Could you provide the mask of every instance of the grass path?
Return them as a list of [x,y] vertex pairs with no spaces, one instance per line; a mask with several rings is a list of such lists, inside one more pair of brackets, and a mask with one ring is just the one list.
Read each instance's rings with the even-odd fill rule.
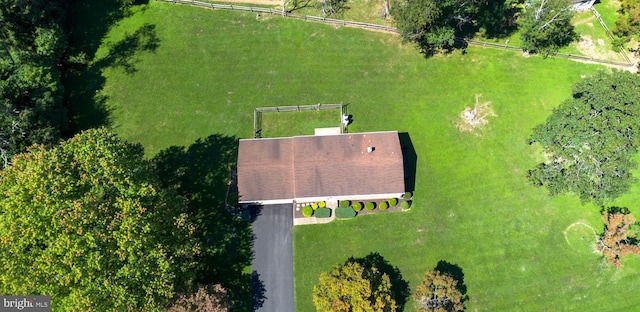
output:
[[[189,146],[197,139],[216,133],[244,138],[252,137],[253,107],[323,103],[346,103],[354,119],[350,132],[396,130],[409,133],[417,155],[415,204],[411,212],[370,215],[343,222],[296,227],[293,232],[296,311],[314,311],[310,293],[319,273],[352,256],[360,257],[376,251],[398,269],[411,288],[416,286],[424,272],[444,260],[462,267],[470,298],[467,311],[629,311],[640,306],[636,291],[640,286],[640,260],[630,256],[619,270],[603,265],[597,254],[577,252],[568,246],[563,233],[576,220],[598,227],[601,223],[597,206],[582,206],[572,195],[550,199],[543,190],[532,187],[524,178],[527,170],[543,159],[539,149],[526,143],[532,127],[544,121],[554,107],[569,96],[572,84],[604,67],[584,64],[561,59],[523,58],[520,53],[470,47],[465,55],[458,52],[426,59],[391,35],[280,18],[256,18],[255,14],[209,10],[152,1],[146,10],[140,10],[111,29],[93,60],[95,64],[107,59],[126,60],[129,68],[115,62],[101,70],[106,84],[97,94],[109,106],[114,130],[129,141],[142,143],[150,157],[170,146]],[[478,136],[460,132],[454,125],[464,107],[473,105],[476,93],[491,102],[496,115]],[[144,49],[145,44],[131,45],[123,51],[117,49],[141,28],[157,38],[155,49]],[[632,192],[614,204],[626,205],[635,213],[640,199],[640,186],[635,185]],[[410,304],[404,311],[415,311]]]

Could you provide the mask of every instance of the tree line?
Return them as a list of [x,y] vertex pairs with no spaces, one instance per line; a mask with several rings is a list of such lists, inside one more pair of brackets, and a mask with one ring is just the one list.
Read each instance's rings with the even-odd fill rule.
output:
[[[65,73],[76,61],[77,56],[70,55],[68,21],[67,14],[71,6],[79,4],[75,0],[1,0],[0,6],[0,163],[2,167],[9,166],[14,155],[26,151],[29,146],[36,144],[51,145],[70,137],[77,131],[70,126],[69,103],[66,104],[64,80]],[[133,0],[112,0],[122,11],[126,10],[133,4]]]
[[21,1],[17,0],[4,0],[0,4],[0,97],[2,102],[0,118],[0,155],[3,167],[9,165],[14,154],[25,151],[32,144],[51,144],[57,142],[67,127],[68,116],[63,104],[64,88],[61,81],[63,56],[67,46],[67,36],[63,27],[66,17],[67,0],[44,1],[40,0]]
[[[224,311],[233,308],[239,311],[250,310],[250,275],[242,272],[251,262],[251,232],[248,224],[228,212],[223,200],[226,190],[229,164],[233,162],[237,139],[216,135],[198,141],[188,148],[169,148],[151,160],[145,159],[142,146],[125,142],[104,128],[92,129],[81,132],[73,126],[68,93],[73,86],[64,86],[68,73],[85,70],[87,59],[82,44],[72,43],[70,13],[83,2],[69,0],[0,0],[0,184],[0,294],[51,295],[54,309],[64,311]],[[116,20],[127,13],[134,0],[109,0],[109,7],[119,12],[104,12],[110,17],[99,22]],[[109,25],[99,25],[99,29],[108,29]],[[198,174],[192,174],[196,165]]]
[[455,37],[468,37],[480,32],[490,37],[506,37],[512,32],[519,28],[521,32],[522,48],[526,51],[548,55],[576,40],[577,36],[571,23],[571,19],[574,13],[571,1],[563,0],[537,0],[531,1],[515,0],[480,1],[470,0],[408,0],[397,3],[391,10],[391,14],[404,41],[416,43],[419,48],[426,56],[444,50],[450,50],[456,47]]

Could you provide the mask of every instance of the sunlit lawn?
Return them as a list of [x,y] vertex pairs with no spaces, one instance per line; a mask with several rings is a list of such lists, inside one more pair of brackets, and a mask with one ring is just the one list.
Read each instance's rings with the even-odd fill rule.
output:
[[[526,171],[543,159],[539,148],[526,143],[532,127],[544,121],[554,107],[569,96],[572,84],[602,68],[561,59],[523,58],[521,53],[470,47],[463,56],[460,52],[426,59],[409,46],[402,46],[396,36],[280,18],[257,19],[255,14],[211,10],[154,2],[148,8],[119,23],[106,38],[96,60],[109,54],[109,48],[146,23],[152,25],[159,44],[154,51],[135,50],[128,56],[137,71],[129,74],[116,65],[103,69],[106,83],[99,95],[106,97],[112,116],[114,130],[127,140],[142,143],[150,156],[172,145],[189,146],[197,139],[217,133],[245,138],[252,137],[253,108],[288,104],[347,103],[355,121],[349,131],[396,130],[409,133],[417,155],[415,202],[411,211],[358,217],[350,221],[294,228],[294,256],[296,311],[314,311],[310,294],[319,274],[351,256],[363,256],[375,251],[399,269],[411,288],[419,282],[424,271],[433,269],[440,259],[461,266],[470,299],[467,311],[627,311],[640,305],[636,291],[640,286],[640,261],[634,257],[626,259],[618,271],[605,264],[582,237],[590,231],[574,226],[564,234],[573,222],[583,222],[600,231],[599,207],[580,204],[573,195],[550,199],[543,189],[534,188],[525,180]],[[476,93],[491,104],[497,116],[489,118],[489,125],[475,133],[461,133],[455,126],[462,110],[473,105]],[[635,185],[634,192],[620,201],[636,213],[639,190]],[[405,310],[414,311],[410,303]]]
[[302,135],[313,135],[316,128],[331,128],[340,127],[341,123],[340,109],[316,110],[289,111],[281,112],[266,112],[262,113],[262,138],[275,137],[295,136]]

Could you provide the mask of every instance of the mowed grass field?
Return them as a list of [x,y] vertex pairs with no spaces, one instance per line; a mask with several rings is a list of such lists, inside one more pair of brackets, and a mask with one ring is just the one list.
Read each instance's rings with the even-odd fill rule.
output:
[[[376,251],[399,270],[413,292],[425,271],[433,269],[441,259],[461,267],[469,297],[466,311],[631,311],[640,306],[640,260],[636,257],[626,258],[619,270],[603,262],[583,238],[589,239],[589,227],[602,230],[598,207],[580,204],[574,196],[548,197],[545,190],[532,187],[524,178],[527,170],[543,159],[540,148],[527,143],[532,128],[545,120],[555,106],[569,96],[572,84],[604,67],[583,64],[561,59],[523,58],[520,53],[470,47],[464,55],[458,52],[426,59],[392,35],[286,19],[152,2],[149,6],[116,24],[105,38],[93,61],[95,65],[106,59],[122,60],[103,67],[104,87],[95,94],[109,106],[112,129],[129,141],[142,143],[150,157],[170,146],[189,146],[199,139],[216,133],[241,138],[251,138],[254,107],[324,103],[346,103],[354,120],[350,132],[393,130],[408,132],[417,155],[414,207],[408,212],[380,214],[322,225],[300,226],[293,229],[296,311],[314,311],[311,292],[319,274],[352,256],[360,257]],[[462,133],[454,126],[465,107],[473,105],[477,93],[490,102],[497,117],[489,117],[489,124],[477,133]],[[637,212],[640,190],[636,184],[631,193],[616,203]],[[138,41],[129,38],[135,33],[142,34]],[[410,299],[404,310],[414,311]],[[154,46],[141,44],[153,38]]]
[[261,136],[263,138],[284,137],[289,136],[314,135],[316,128],[340,128],[342,119],[340,109],[315,110],[286,111],[278,112],[266,112],[262,113]]

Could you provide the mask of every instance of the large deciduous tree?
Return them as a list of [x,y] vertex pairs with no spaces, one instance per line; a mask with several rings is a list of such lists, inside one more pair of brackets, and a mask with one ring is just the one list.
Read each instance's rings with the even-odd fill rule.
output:
[[553,110],[546,123],[535,127],[530,140],[541,144],[548,159],[528,172],[528,178],[534,185],[546,187],[552,195],[568,192],[577,193],[583,202],[590,201],[599,204],[613,200],[628,190],[631,183],[635,180],[630,173],[637,166],[633,159],[636,154],[639,141],[640,119],[640,77],[628,72],[615,72],[611,74],[600,72],[594,76],[585,79],[575,85],[572,97]]
[[161,190],[148,162],[144,159],[142,147],[124,142],[104,129],[96,129],[81,133],[53,148],[34,146],[28,152],[16,156],[13,165],[0,172],[0,294],[33,294],[52,295],[53,309],[68,311],[160,311],[167,307],[176,292],[185,289],[192,279],[192,271],[200,246],[191,239],[195,228],[187,216],[185,199]]
[[356,262],[348,262],[344,264],[335,266],[331,271],[322,273],[319,278],[319,284],[314,286],[313,295],[313,301],[318,311],[327,312],[346,312],[355,311],[388,312],[396,311],[397,307],[392,295],[390,277],[375,267],[366,267]]
[[416,288],[414,298],[416,305],[417,311],[441,312],[464,311],[463,299],[463,295],[458,288],[458,281],[447,274],[442,273],[436,270],[425,272],[423,281]]
[[578,37],[571,22],[574,12],[572,9],[572,2],[568,0],[534,0],[526,9],[524,14],[520,20],[522,47],[525,51],[540,53],[546,55],[556,52],[561,48],[568,45]]

